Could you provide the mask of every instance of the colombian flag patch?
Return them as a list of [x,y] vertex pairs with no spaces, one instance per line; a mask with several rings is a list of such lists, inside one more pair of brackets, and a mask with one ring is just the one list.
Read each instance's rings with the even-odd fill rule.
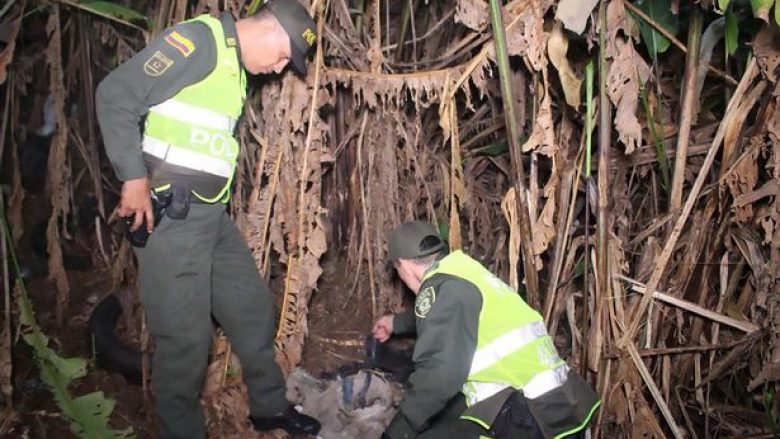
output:
[[194,51],[195,47],[191,40],[185,37],[176,31],[173,31],[165,37],[165,41],[172,46],[182,53],[184,57],[187,57]]

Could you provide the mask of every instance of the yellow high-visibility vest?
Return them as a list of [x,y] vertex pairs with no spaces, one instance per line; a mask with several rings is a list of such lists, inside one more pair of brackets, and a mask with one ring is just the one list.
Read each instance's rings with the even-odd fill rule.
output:
[[[217,193],[203,194],[193,188],[194,195],[206,202],[227,202],[240,148],[233,134],[236,123],[242,112],[246,93],[246,76],[238,58],[237,47],[227,47],[221,21],[206,14],[190,20],[205,23],[211,30],[216,41],[217,57],[215,69],[202,80],[184,88],[171,98],[150,108],[147,116],[142,144],[143,151],[168,163],[204,173],[222,185]],[[165,189],[169,184],[154,189]]]
[[471,406],[496,394],[509,386],[522,390],[527,398],[532,399],[560,386],[565,382],[569,369],[566,363],[560,359],[544,324],[542,316],[532,308],[509,286],[472,258],[460,251],[455,251],[442,259],[426,273],[425,280],[439,273],[445,273],[465,280],[476,286],[482,297],[482,307],[479,318],[476,350],[473,357],[468,377],[462,389],[467,405]]

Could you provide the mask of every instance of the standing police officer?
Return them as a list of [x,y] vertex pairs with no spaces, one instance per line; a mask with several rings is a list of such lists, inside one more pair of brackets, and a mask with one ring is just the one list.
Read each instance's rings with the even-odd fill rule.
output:
[[[291,432],[316,434],[321,426],[316,420],[296,411],[286,399],[283,375],[274,361],[273,343],[274,321],[270,294],[239,231],[225,212],[240,146],[232,135],[246,97],[246,71],[252,74],[280,73],[290,61],[298,72],[306,73],[305,57],[316,41],[315,24],[305,8],[296,0],[269,0],[255,15],[236,21],[226,12],[217,18],[204,15],[167,29],[157,40],[113,71],[100,83],[96,94],[98,118],[108,156],[123,187],[118,213],[132,223],[131,231],[152,233],[143,246],[134,248],[139,264],[141,294],[156,347],[152,367],[152,385],[162,438],[198,439],[206,437],[199,397],[205,377],[214,317],[227,333],[240,360],[243,377],[249,391],[251,421],[257,430],[281,428]],[[151,197],[168,200],[166,215],[156,228]]]
[[416,332],[417,338],[413,357],[415,369],[408,381],[409,387],[396,415],[382,436],[388,439],[472,439],[493,437],[503,439],[559,439],[583,430],[600,402],[590,387],[560,359],[539,313],[527,305],[518,294],[479,263],[461,251],[447,253],[447,247],[431,224],[416,221],[403,224],[392,232],[389,242],[389,256],[402,281],[417,295],[413,312],[384,316],[373,327],[374,336],[383,343],[390,335]]

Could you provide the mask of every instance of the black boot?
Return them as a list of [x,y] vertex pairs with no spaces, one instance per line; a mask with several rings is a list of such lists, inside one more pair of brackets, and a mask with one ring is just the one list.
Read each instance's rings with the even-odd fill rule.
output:
[[315,435],[319,432],[321,426],[319,421],[312,417],[297,411],[294,406],[290,405],[285,411],[270,417],[249,417],[256,431],[265,431],[277,429],[282,429],[290,433],[303,433]]

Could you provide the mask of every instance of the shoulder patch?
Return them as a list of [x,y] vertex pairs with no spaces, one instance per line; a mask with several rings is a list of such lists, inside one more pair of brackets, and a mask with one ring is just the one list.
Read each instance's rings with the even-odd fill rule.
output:
[[164,38],[167,43],[176,49],[181,52],[184,57],[188,57],[194,50],[195,46],[191,40],[185,37],[176,31],[173,31]]
[[173,60],[161,52],[157,50],[144,64],[143,68],[145,73],[150,76],[159,76],[163,74],[170,66],[174,64]]
[[435,302],[436,298],[436,294],[433,287],[428,287],[421,291],[418,295],[415,302],[415,315],[419,318],[425,318]]

